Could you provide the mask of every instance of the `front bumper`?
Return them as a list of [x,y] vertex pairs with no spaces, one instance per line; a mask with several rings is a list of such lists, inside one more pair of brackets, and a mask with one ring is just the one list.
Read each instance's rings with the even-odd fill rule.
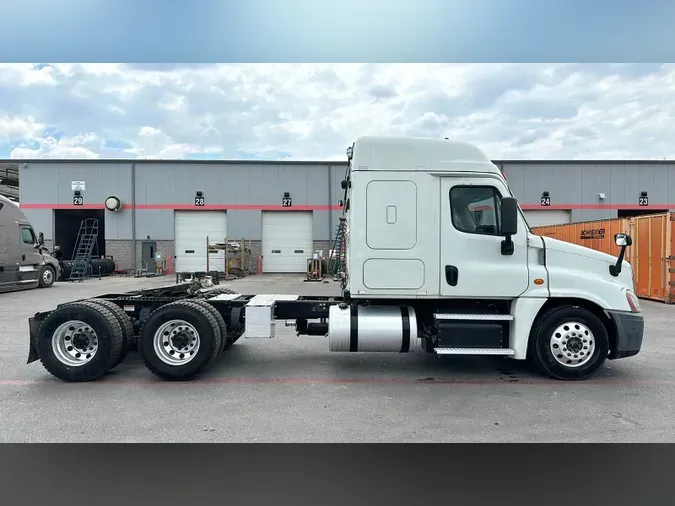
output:
[[615,324],[616,332],[616,336],[615,345],[608,358],[615,359],[630,357],[635,355],[640,351],[642,344],[644,332],[644,318],[642,314],[622,311],[608,311],[609,316]]

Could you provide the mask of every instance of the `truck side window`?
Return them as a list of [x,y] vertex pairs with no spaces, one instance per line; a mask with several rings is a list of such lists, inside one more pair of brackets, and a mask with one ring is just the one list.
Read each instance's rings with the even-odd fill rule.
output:
[[23,243],[28,244],[35,244],[36,242],[35,236],[31,228],[26,227],[22,227],[22,239]]
[[486,235],[500,235],[500,215],[501,195],[494,187],[484,186],[455,186],[450,191],[450,201],[452,221],[454,227],[461,232]]

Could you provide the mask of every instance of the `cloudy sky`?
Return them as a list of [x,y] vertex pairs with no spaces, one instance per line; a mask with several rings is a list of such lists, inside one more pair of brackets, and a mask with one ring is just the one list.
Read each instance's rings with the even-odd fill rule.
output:
[[337,64],[167,65],[131,64],[0,64],[0,158],[187,158],[344,159],[345,148],[359,135],[407,135],[451,138],[476,143],[494,159],[615,158],[675,158],[675,65],[645,64]]

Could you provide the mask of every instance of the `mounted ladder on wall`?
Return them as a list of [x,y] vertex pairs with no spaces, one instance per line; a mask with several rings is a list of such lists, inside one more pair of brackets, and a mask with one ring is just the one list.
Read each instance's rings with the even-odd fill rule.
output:
[[[98,257],[98,237],[99,231],[98,224],[98,220],[93,218],[87,218],[81,222],[72,258],[73,264],[69,278],[69,281],[76,281],[81,282],[86,279],[90,278],[93,274],[91,261],[92,257]],[[99,279],[102,273],[98,272]]]

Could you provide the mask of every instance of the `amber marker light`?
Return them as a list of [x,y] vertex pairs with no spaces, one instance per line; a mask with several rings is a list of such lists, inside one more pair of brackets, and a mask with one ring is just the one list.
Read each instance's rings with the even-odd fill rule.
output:
[[544,280],[540,278],[536,278],[534,281],[534,284],[539,285],[540,285],[544,284]]

